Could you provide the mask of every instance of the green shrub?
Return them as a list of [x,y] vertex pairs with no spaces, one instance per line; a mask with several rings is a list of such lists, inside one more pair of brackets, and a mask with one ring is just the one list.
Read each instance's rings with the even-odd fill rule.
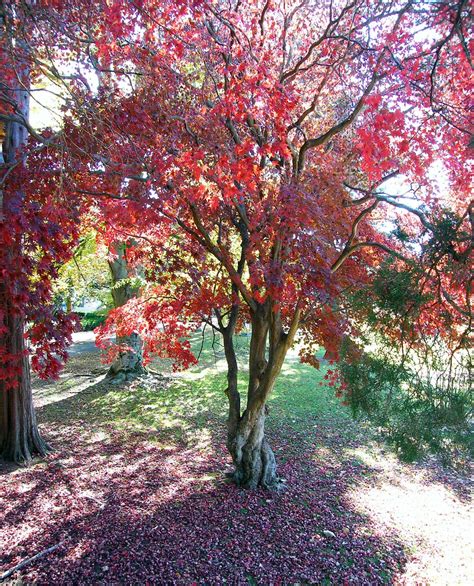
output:
[[83,331],[92,331],[97,327],[105,322],[107,315],[106,311],[101,311],[89,312],[84,314],[78,313]]
[[472,380],[469,365],[467,361],[444,373],[430,369],[430,364],[406,360],[402,364],[389,359],[386,352],[380,351],[381,356],[365,353],[356,361],[342,359],[340,369],[348,388],[346,399],[355,417],[365,415],[379,427],[388,441],[394,445],[401,458],[407,461],[413,461],[428,452],[438,453],[446,463],[461,463],[474,453],[471,425],[472,421]]

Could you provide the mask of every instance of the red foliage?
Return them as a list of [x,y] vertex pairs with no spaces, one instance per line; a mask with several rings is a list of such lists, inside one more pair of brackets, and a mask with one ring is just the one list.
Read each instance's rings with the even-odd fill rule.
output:
[[[57,177],[58,151],[46,157],[54,169],[39,161],[29,163],[32,189],[23,209],[11,209],[13,220],[0,230],[5,245],[12,225],[14,234],[30,234],[42,251],[39,257],[26,251],[14,266],[2,271],[17,288],[15,307],[38,326],[34,334],[45,356],[35,364],[54,364],[50,351],[62,355],[62,347],[41,342],[56,335],[48,313],[49,283],[58,262],[66,260],[76,237],[78,191],[96,203],[106,239],[138,241],[136,257],[159,288],[143,292],[142,299],[114,312],[107,323],[110,328],[138,329],[144,337],[149,352],[174,353],[186,364],[193,360],[181,340],[192,324],[211,319],[215,309],[226,315],[232,305],[241,305],[241,324],[255,308],[268,303],[287,329],[298,314],[306,361],[310,360],[315,345],[322,343],[335,358],[341,337],[350,330],[350,318],[339,301],[344,291],[365,286],[387,252],[404,262],[424,263],[427,286],[436,301],[426,308],[431,328],[442,328],[459,339],[460,326],[471,316],[469,271],[474,223],[468,177],[470,56],[466,41],[466,3],[440,3],[382,2],[322,3],[314,5],[243,1],[234,6],[195,0],[168,2],[115,0],[107,3],[38,3],[35,25],[45,34],[30,33],[40,52],[46,37],[52,51],[77,63],[78,72],[68,86],[75,99],[67,104],[63,146],[69,160],[66,187],[49,186]],[[448,247],[421,259],[416,246],[438,236],[434,218],[448,209],[456,214],[457,222]],[[397,193],[384,194],[381,185],[394,176],[403,177],[415,199],[409,210]],[[387,221],[403,223],[412,240],[407,243],[388,234]],[[436,160],[446,168],[446,184],[439,190],[429,164]],[[89,13],[87,51],[80,45],[82,14]],[[445,328],[440,316],[451,315],[452,328]],[[68,186],[76,195],[65,202]],[[100,79],[95,91],[90,79]]]
[[[35,145],[30,142],[27,146],[27,163],[15,169],[4,183],[3,196],[3,217],[0,223],[0,263],[3,285],[0,312],[0,323],[4,323],[8,317],[19,316],[26,322],[26,336],[29,341],[33,367],[42,378],[56,377],[66,356],[66,349],[71,340],[71,335],[76,325],[75,316],[67,315],[53,303],[51,285],[59,266],[71,257],[79,235],[81,200],[72,196],[61,180],[64,162],[57,151],[46,147],[35,150]],[[18,381],[19,355],[5,353],[5,348],[0,342],[0,353],[2,360],[0,379],[5,381],[7,387],[16,385]],[[4,325],[2,334],[8,333]],[[8,166],[2,173],[8,174]]]
[[[454,25],[465,17],[464,7],[428,6],[422,12],[403,2],[396,9],[383,2],[374,7],[360,1],[343,8],[293,6],[284,19],[279,4],[244,2],[235,10],[197,2],[180,11],[164,3],[128,8],[132,23],[148,32],[142,46],[128,28],[119,34],[132,36],[131,44],[110,46],[110,35],[118,35],[117,23],[107,28],[107,39],[96,38],[97,46],[107,46],[106,63],[113,62],[117,70],[104,84],[104,93],[114,92],[115,102],[95,119],[96,131],[113,142],[120,127],[120,150],[107,153],[102,192],[119,171],[128,177],[114,183],[113,194],[121,199],[102,202],[100,213],[110,239],[125,235],[138,241],[138,257],[165,294],[177,300],[172,306],[162,305],[165,316],[186,324],[212,320],[215,308],[225,314],[233,303],[241,305],[241,321],[253,307],[269,302],[288,329],[298,309],[301,313],[300,332],[304,342],[303,359],[311,361],[315,344],[323,344],[334,360],[343,334],[350,332],[351,320],[340,300],[344,291],[363,287],[388,252],[404,263],[412,262],[426,266],[426,287],[436,300],[427,307],[423,326],[441,329],[460,342],[459,328],[470,314],[469,279],[473,223],[467,174],[469,126],[467,120],[469,65],[462,34]],[[450,242],[456,252],[421,256],[417,247],[438,236],[434,218],[448,209],[457,214],[458,223]],[[144,300],[112,315],[108,325],[124,319],[140,331],[148,302]],[[145,77],[132,93],[125,90],[118,69],[130,62]],[[388,197],[381,185],[397,175],[413,187],[405,195],[416,199],[407,207],[393,186]],[[401,222],[412,238],[406,243],[390,235],[383,222]],[[429,165],[441,162],[451,175],[439,191]],[[153,288],[141,298],[152,299],[153,312],[157,311]],[[449,314],[454,327],[447,327],[441,316]],[[173,13],[173,30],[165,28]],[[431,34],[416,33],[427,27]]]
[[[106,322],[95,330],[97,345],[105,351],[103,358],[103,362],[112,362],[120,351],[126,350],[126,346],[121,346],[112,342],[110,336],[111,332],[115,333],[116,339],[125,338],[138,330],[144,345],[144,352],[143,361],[144,365],[148,364],[152,354],[161,358],[169,358],[173,360],[173,366],[176,370],[179,367],[186,368],[197,362],[190,349],[190,344],[187,338],[190,332],[189,327],[177,321],[176,317],[180,312],[180,302],[165,300],[159,287],[148,291],[146,301],[141,298],[133,298],[123,307],[112,310],[109,314]],[[149,299],[153,295],[154,300]]]

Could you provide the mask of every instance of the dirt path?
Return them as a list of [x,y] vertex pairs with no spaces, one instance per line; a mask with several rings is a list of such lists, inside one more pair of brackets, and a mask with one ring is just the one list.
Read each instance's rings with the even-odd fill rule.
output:
[[99,350],[95,344],[95,335],[91,330],[86,332],[81,332],[73,333],[73,343],[69,351],[71,357],[74,356],[85,353],[92,354],[98,354]]
[[63,400],[76,395],[89,386],[100,382],[108,368],[100,363],[100,350],[96,347],[94,332],[79,332],[73,334],[73,343],[69,350],[69,359],[58,380],[53,382],[40,380],[33,375],[34,395],[34,401],[37,408],[43,407],[56,401]]

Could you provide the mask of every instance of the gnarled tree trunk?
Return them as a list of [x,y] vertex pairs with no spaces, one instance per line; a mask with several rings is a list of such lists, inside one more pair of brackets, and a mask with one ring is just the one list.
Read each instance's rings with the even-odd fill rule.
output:
[[277,488],[280,482],[277,473],[277,466],[274,454],[265,435],[265,419],[268,411],[266,404],[282,365],[288,349],[292,344],[299,320],[299,311],[297,310],[288,333],[283,332],[279,314],[272,311],[270,304],[258,306],[258,310],[252,313],[252,333],[249,360],[249,381],[247,393],[247,406],[244,413],[240,416],[240,398],[237,388],[237,363],[232,339],[233,331],[230,320],[227,327],[221,329],[224,339],[224,345],[228,368],[228,387],[226,392],[229,400],[229,409],[227,447],[232,457],[235,468],[232,476],[234,481],[243,488],[255,488],[260,487],[268,489]]
[[264,405],[255,412],[250,407],[243,415],[236,430],[232,435],[228,445],[235,467],[233,478],[238,485],[244,488],[254,488],[261,487],[269,489],[277,487],[279,483],[276,461],[274,454],[265,435],[265,428],[266,406]]
[[[127,350],[121,351],[112,364],[107,374],[107,377],[118,377],[123,376],[124,378],[145,373],[146,369],[143,365],[143,346],[142,341],[138,333],[134,332],[129,336],[121,337],[116,340],[117,344],[128,348]],[[118,308],[124,305],[137,294],[137,289],[131,286],[129,278],[130,277],[126,258],[126,245],[123,243],[115,243],[112,250],[114,256],[113,260],[109,260],[109,267],[111,272],[113,285],[112,290],[112,295],[115,307]]]

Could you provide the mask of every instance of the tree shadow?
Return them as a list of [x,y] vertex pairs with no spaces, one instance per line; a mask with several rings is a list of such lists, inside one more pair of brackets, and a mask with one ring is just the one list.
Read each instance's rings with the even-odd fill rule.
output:
[[[224,482],[222,475],[215,473],[229,463],[221,441],[205,449],[177,446],[159,447],[137,436],[125,442],[117,434],[106,441],[70,440],[76,447],[75,454],[60,454],[43,469],[30,469],[21,484],[10,490],[4,528],[17,538],[4,550],[4,568],[14,565],[18,560],[61,542],[61,548],[22,571],[23,579],[41,584],[180,583],[221,583],[225,581],[238,584],[327,583],[383,584],[392,582],[394,574],[401,571],[406,560],[402,544],[395,534],[379,534],[367,518],[355,511],[346,496],[350,486],[371,469],[349,459],[329,463],[315,460],[303,449],[282,464],[281,472],[287,480],[286,489],[277,493],[243,491]],[[25,527],[30,529],[29,535],[24,536]],[[274,437],[275,446],[283,448]]]
[[[223,472],[231,466],[225,446],[225,417],[224,374],[213,372],[196,380],[177,380],[151,376],[119,387],[102,381],[82,388],[79,392],[38,408],[38,417],[57,453],[34,466],[5,475],[6,488],[0,495],[0,509],[5,512],[0,538],[2,571],[48,547],[63,542],[59,549],[21,571],[23,579],[40,584],[189,583],[279,584],[391,584],[407,563],[406,542],[396,531],[378,526],[370,516],[360,512],[351,497],[353,490],[377,479],[378,469],[357,456],[357,449],[365,449],[373,438],[346,414],[335,409],[334,399],[319,392],[320,373],[308,382],[308,372],[294,370],[290,363],[275,392],[268,421],[269,439],[274,450],[286,488],[278,493],[242,491],[224,481]],[[308,394],[308,384],[314,384],[314,396]],[[291,391],[293,402],[285,395]]]

